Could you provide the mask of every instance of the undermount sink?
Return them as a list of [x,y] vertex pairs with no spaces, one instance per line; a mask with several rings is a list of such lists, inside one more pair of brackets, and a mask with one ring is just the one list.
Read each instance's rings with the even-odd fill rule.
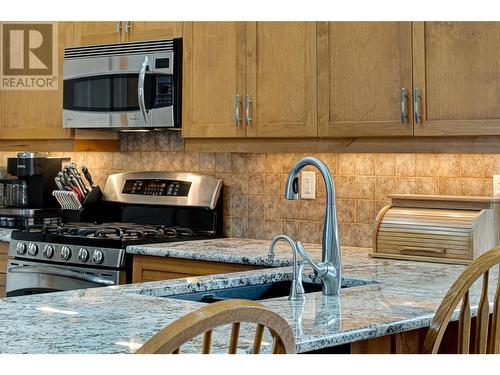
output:
[[[186,300],[198,302],[211,303],[223,300],[232,299],[262,300],[271,298],[284,297],[289,295],[291,284],[291,280],[279,281],[245,286],[224,288],[198,292],[165,296],[169,298]],[[374,283],[371,281],[356,279],[343,279],[342,288],[346,288],[365,285]],[[303,282],[305,293],[318,292],[322,290],[322,285],[317,283],[307,282]]]

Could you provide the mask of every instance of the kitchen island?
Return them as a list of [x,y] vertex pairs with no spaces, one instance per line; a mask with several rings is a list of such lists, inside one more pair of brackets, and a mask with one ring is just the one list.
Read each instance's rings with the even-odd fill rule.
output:
[[[268,241],[232,239],[136,246],[128,249],[131,254],[178,257],[274,266],[270,268],[233,273],[55,293],[0,299],[0,353],[133,353],[149,338],[170,322],[204,305],[204,303],[168,298],[173,295],[291,279],[291,253],[284,243],[278,246],[274,260],[266,265]],[[286,297],[268,299],[261,302],[284,317],[291,325],[295,335],[298,352],[322,351],[349,346],[352,352],[361,352],[366,343],[383,337],[422,331],[430,322],[445,293],[464,268],[464,266],[368,258],[368,249],[344,247],[342,251],[343,277],[343,288],[340,296],[324,298],[320,292],[308,293],[304,304],[291,304]],[[227,343],[216,333],[214,339],[214,351],[226,351]],[[242,341],[250,348],[252,333],[242,329]],[[316,259],[320,258],[320,245],[306,245]],[[476,305],[479,298],[479,288],[473,288],[471,296],[472,306]],[[182,351],[196,351],[201,343],[195,342]],[[498,276],[496,269],[489,281],[494,284]],[[477,314],[474,306],[471,313]]]

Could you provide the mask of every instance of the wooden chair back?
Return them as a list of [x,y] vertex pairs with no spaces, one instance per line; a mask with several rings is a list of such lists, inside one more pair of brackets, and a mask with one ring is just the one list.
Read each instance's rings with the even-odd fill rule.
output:
[[[458,353],[464,354],[472,352],[481,354],[490,353],[500,354],[500,246],[485,253],[470,264],[453,284],[440,305],[427,333],[423,349],[425,353],[438,353],[442,339],[452,315],[458,305],[462,301],[459,314],[458,333]],[[471,287],[482,276],[482,289],[477,314],[475,332],[471,332],[471,315],[469,291]],[[497,265],[499,273],[491,316],[488,297],[488,288],[490,272]],[[471,339],[473,344],[471,349]]]
[[180,354],[182,345],[203,334],[202,345],[202,354],[210,354],[212,342],[212,333],[215,328],[231,324],[232,326],[229,339],[228,354],[235,354],[238,347],[240,324],[245,322],[256,324],[252,353],[258,354],[261,348],[264,331],[267,327],[273,338],[271,353],[277,354],[295,353],[295,339],[291,328],[287,322],[279,315],[258,302],[246,300],[227,300],[210,304],[188,314],[168,325],[146,342],[136,353],[141,354]]

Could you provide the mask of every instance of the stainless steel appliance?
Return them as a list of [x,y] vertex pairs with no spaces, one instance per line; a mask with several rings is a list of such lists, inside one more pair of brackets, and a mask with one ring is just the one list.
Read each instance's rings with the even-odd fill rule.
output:
[[63,128],[99,128],[123,130],[132,129],[181,128],[182,38],[175,39],[75,47],[65,49],[63,71]]
[[7,159],[7,171],[13,178],[0,180],[0,227],[21,228],[36,224],[48,224],[60,222],[61,212],[57,203],[51,193],[56,187],[54,178],[61,169],[63,161],[70,159],[48,157],[46,153],[26,152],[19,152],[16,157]]
[[105,198],[98,210],[101,224],[85,223],[67,223],[60,225],[36,226],[13,232],[8,254],[7,280],[6,291],[9,296],[122,284],[131,281],[131,259],[125,252],[127,245],[214,238],[222,236],[222,181],[214,177],[191,173],[149,172],[135,172],[109,175],[104,191]]

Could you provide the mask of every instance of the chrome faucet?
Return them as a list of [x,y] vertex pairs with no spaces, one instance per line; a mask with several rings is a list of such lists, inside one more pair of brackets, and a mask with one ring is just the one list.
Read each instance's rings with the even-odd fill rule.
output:
[[323,236],[322,245],[322,262],[317,264],[313,261],[300,241],[298,241],[296,246],[298,251],[304,259],[313,269],[322,282],[323,286],[322,290],[324,295],[339,295],[341,286],[341,259],[335,199],[335,190],[333,178],[327,166],[319,159],[312,157],[306,157],[296,162],[292,168],[288,175],[285,187],[285,198],[290,200],[295,199],[299,199],[299,182],[298,176],[303,168],[310,165],[315,167],[319,170],[323,177],[326,188],[326,209]]
[[289,296],[290,301],[305,301],[305,292],[303,286],[302,279],[303,271],[305,264],[298,261],[298,251],[296,246],[293,240],[289,236],[283,235],[278,235],[273,238],[270,245],[268,254],[268,258],[271,262],[274,257],[274,248],[276,244],[279,240],[283,240],[287,241],[290,245],[292,249],[293,255],[293,274],[292,283]]

